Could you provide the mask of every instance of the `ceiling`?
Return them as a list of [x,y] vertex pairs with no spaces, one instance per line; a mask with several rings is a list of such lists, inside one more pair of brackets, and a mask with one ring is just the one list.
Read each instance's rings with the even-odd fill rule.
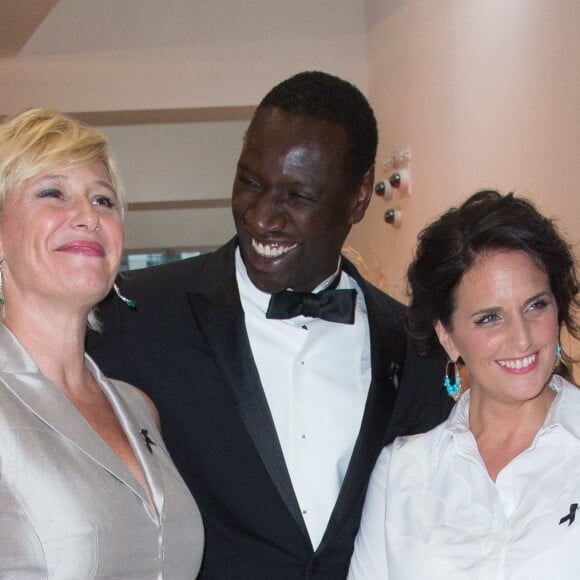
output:
[[0,7],[3,16],[0,20],[0,57],[9,57],[17,55],[50,11],[52,10],[59,0],[1,0]]
[[0,0],[0,115],[12,114],[29,107],[44,106],[71,114],[86,115],[85,122],[98,125],[136,124],[143,119],[156,123],[192,122],[220,120],[247,120],[261,96],[281,75],[313,67],[337,72],[362,86],[366,84],[364,0],[294,0],[292,10],[287,10],[286,3],[269,0],[76,0]]

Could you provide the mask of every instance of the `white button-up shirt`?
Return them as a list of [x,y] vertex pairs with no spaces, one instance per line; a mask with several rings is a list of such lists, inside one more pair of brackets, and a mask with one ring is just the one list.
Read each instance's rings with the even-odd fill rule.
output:
[[[322,538],[340,491],[360,428],[371,378],[369,326],[363,295],[353,279],[343,272],[337,288],[354,288],[358,291],[354,325],[336,323],[300,316],[286,320],[265,319],[270,296],[256,288],[249,279],[238,249],[236,255],[236,275],[251,349],[276,429],[277,434],[292,483],[313,547],[317,548]],[[313,291],[323,290],[334,278],[334,274]]]
[[382,452],[375,467],[369,487],[348,580],[577,580],[580,576],[580,508],[575,518],[567,518],[580,503],[580,390],[556,375],[549,385],[557,393],[544,423],[530,447],[504,467],[494,483],[488,474],[468,425],[469,391],[460,399],[446,422],[426,434],[399,438]]

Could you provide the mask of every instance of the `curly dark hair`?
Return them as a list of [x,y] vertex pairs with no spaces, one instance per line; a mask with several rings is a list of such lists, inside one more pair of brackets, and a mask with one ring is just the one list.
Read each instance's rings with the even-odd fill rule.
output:
[[256,111],[269,107],[276,107],[292,115],[310,117],[340,125],[345,129],[350,146],[349,157],[345,161],[345,168],[354,183],[359,182],[365,173],[375,162],[378,140],[377,124],[373,111],[366,98],[356,86],[338,77],[319,71],[306,71],[297,74],[283,81],[269,91],[259,104]]
[[412,338],[419,353],[426,355],[439,348],[433,324],[438,319],[447,328],[451,328],[451,318],[455,308],[456,290],[466,272],[471,269],[478,258],[489,250],[516,250],[526,252],[548,276],[550,286],[558,307],[558,320],[561,325],[565,325],[572,336],[580,339],[580,328],[574,317],[580,305],[578,298],[578,277],[574,257],[570,246],[558,231],[554,221],[543,216],[529,200],[510,193],[504,196],[496,191],[487,190],[475,193],[458,208],[451,208],[419,234],[417,247],[414,258],[407,271],[408,291],[412,298],[407,317],[407,324]]

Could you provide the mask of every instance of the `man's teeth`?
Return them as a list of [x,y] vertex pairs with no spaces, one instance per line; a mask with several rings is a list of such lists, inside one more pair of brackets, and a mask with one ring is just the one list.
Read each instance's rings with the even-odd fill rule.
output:
[[274,245],[267,245],[257,242],[252,238],[252,246],[257,253],[263,257],[274,258],[281,256],[287,253],[293,249],[298,245],[296,244],[285,246],[276,244]]
[[526,368],[532,364],[535,360],[537,355],[536,354],[528,356],[522,359],[512,360],[507,361],[499,360],[498,363],[502,366],[507,368],[519,370],[519,369]]

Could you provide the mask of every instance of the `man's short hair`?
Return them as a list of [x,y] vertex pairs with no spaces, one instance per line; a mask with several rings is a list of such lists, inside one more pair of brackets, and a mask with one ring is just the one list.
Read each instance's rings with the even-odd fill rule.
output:
[[377,123],[372,109],[366,98],[356,86],[338,77],[319,71],[305,71],[297,74],[281,82],[268,92],[258,106],[257,111],[267,107],[276,107],[292,115],[309,117],[340,125],[345,129],[350,147],[345,164],[345,169],[354,182],[360,182],[364,174],[375,163],[378,139]]

